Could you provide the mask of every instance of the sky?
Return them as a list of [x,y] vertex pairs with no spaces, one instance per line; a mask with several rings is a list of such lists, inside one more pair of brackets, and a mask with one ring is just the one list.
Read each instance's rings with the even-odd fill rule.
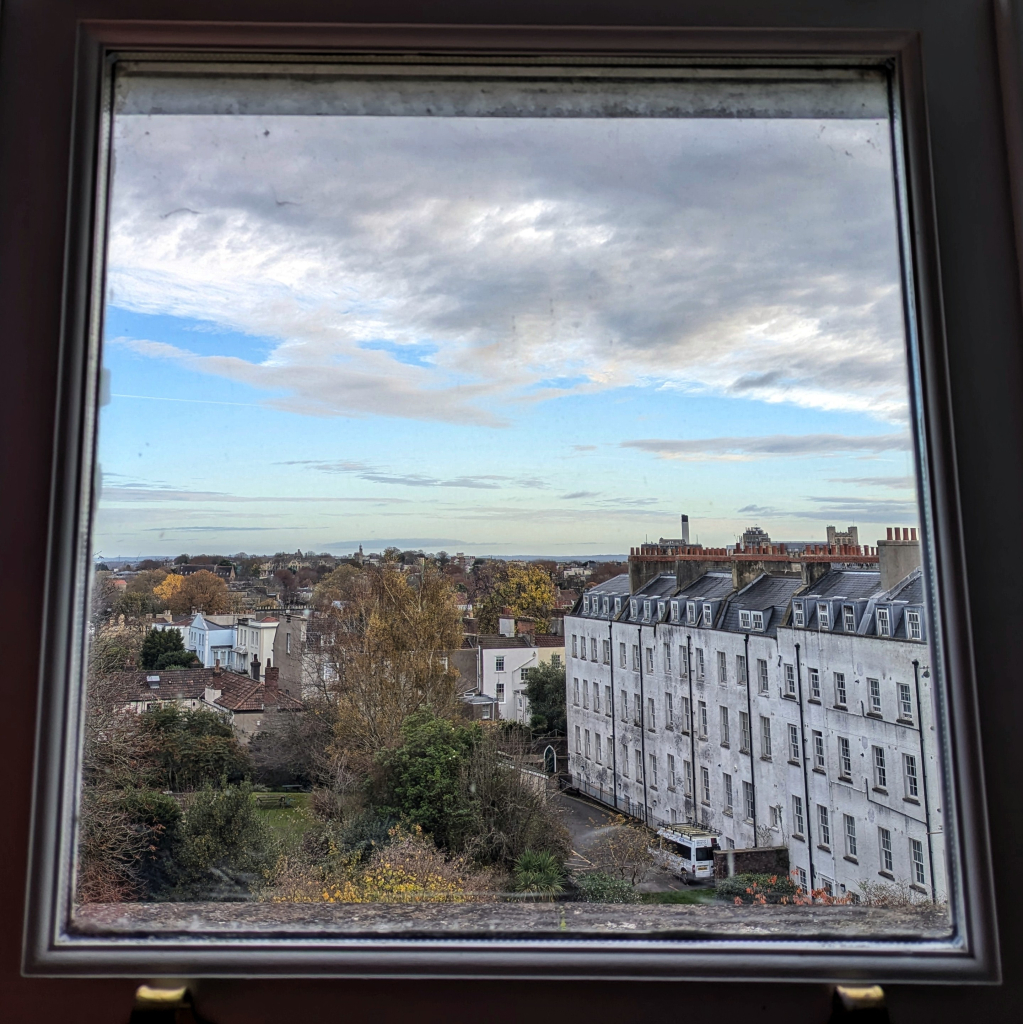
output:
[[190,553],[380,550],[387,545],[488,554],[576,555],[622,553],[650,538],[678,536],[678,513],[688,513],[693,540],[720,546],[758,523],[776,540],[823,540],[826,525],[857,525],[864,543],[918,522],[888,124],[877,120],[120,114],[116,119],[102,358],[111,397],[100,413],[98,452],[102,483],[92,544],[97,557]]

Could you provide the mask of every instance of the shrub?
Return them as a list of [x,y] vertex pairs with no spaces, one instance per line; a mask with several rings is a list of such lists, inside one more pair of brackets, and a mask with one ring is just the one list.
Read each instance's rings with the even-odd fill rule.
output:
[[564,873],[562,865],[554,854],[549,851],[535,851],[527,849],[516,859],[514,867],[514,888],[516,892],[527,893],[549,898],[559,895],[564,892]]
[[931,902],[928,897],[911,889],[905,881],[891,882],[876,882],[860,881],[860,902],[869,906],[891,908],[902,908],[925,904]]
[[646,878],[654,858],[650,852],[651,833],[644,827],[621,815],[613,815],[608,826],[601,828],[591,847],[588,855],[602,872],[634,884]]
[[795,898],[802,893],[791,879],[784,875],[772,875],[753,873],[741,873],[729,878],[719,880],[716,885],[716,892],[719,897],[747,904],[773,904],[795,902]]
[[580,901],[591,903],[624,904],[639,902],[640,897],[636,894],[632,884],[624,879],[614,877],[602,871],[593,871],[585,874],[576,879],[577,897]]

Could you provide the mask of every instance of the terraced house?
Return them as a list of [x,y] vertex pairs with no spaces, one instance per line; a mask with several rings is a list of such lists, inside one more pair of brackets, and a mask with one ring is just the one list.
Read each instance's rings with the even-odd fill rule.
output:
[[586,592],[566,620],[568,719],[571,778],[580,791],[656,827],[676,823],[700,824],[718,835],[721,848],[786,845],[797,882],[834,893],[857,892],[863,882],[893,881],[941,899],[945,892],[941,802],[924,591],[916,532],[893,531],[875,547],[812,545],[794,556],[780,546],[733,550],[645,546],[632,553],[629,572]]

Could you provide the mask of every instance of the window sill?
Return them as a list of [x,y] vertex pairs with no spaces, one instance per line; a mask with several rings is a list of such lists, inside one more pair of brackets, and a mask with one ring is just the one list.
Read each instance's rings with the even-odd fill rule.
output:
[[761,755],[760,760],[765,762],[769,762],[773,761],[772,756],[768,755]]
[[846,861],[858,865],[858,858],[846,855],[842,858]]
[[727,742],[722,742],[719,747],[726,749],[730,749],[730,744]]
[[801,767],[801,762],[796,759],[790,758],[787,763],[796,767]]
[[879,870],[878,875],[887,879],[894,881],[895,877],[893,873],[885,870]]
[[869,717],[878,720],[883,720],[883,714],[879,712],[873,711],[869,711],[865,713],[865,717]]
[[851,776],[847,775],[840,775],[837,777],[837,781],[849,784],[852,784],[852,780]]
[[912,890],[926,895],[928,891],[925,886],[918,883],[911,883],[909,887]]
[[888,796],[888,792],[886,788],[880,787],[872,787],[872,791],[881,795]]
[[817,844],[817,848],[825,852],[831,853],[831,849],[829,845],[825,844]]
[[674,731],[674,729],[673,725],[669,724],[668,724],[663,728],[668,731]]
[[848,711],[848,706],[844,703],[837,703],[833,705],[834,710]]
[[805,843],[805,837],[802,833],[791,832],[791,838],[798,840]]
[[673,785],[669,785],[667,788],[668,792],[672,792],[672,793],[676,792],[676,787]]
[[914,720],[911,718],[900,717],[896,719],[896,723],[905,726],[913,727],[915,724]]
[[827,772],[824,768],[814,767],[812,770],[814,773],[826,776]]
[[726,808],[721,812],[725,815],[729,817],[733,817],[733,811],[730,809]]
[[782,695],[782,699],[789,700],[789,701],[796,702],[797,699],[795,694],[786,693]]
[[912,804],[918,806],[920,805],[920,799],[913,797],[907,796],[903,798],[904,802]]
[[810,703],[818,705],[821,705],[821,699],[817,697],[811,697],[807,699],[809,704]]

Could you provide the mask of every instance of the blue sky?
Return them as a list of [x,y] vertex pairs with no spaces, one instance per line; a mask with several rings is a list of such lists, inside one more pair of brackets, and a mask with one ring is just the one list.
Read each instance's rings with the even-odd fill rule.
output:
[[889,525],[917,525],[887,126],[875,121],[721,120],[565,119],[129,115],[117,119],[103,360],[112,398],[101,414],[98,449],[104,482],[95,527],[95,550],[110,557],[146,553],[375,549],[389,543],[485,553],[583,554],[624,552],[647,537],[674,536],[683,510],[703,543],[724,544],[756,521],[778,539],[823,539],[825,525],[858,525],[869,543]]

